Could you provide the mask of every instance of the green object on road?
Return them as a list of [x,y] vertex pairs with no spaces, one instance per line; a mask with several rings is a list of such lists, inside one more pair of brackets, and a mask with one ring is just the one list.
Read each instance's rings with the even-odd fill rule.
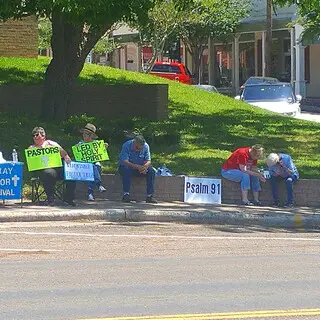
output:
[[62,162],[59,147],[55,146],[51,146],[53,147],[39,148],[33,148],[25,149],[25,153],[28,169],[30,171],[40,170],[42,169],[60,167],[62,166]]

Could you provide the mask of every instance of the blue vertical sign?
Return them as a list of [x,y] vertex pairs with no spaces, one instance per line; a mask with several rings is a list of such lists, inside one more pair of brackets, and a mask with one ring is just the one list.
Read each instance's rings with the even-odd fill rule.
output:
[[0,200],[10,200],[21,199],[22,195],[22,163],[7,162],[0,164]]

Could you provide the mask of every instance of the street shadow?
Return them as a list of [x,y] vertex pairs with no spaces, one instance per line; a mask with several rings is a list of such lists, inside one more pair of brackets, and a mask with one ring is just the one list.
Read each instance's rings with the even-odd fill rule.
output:
[[246,225],[248,226],[242,225],[214,225],[210,226],[206,225],[206,228],[221,232],[230,233],[244,234],[248,233],[252,234],[253,233],[288,233],[292,234],[297,233],[320,233],[320,229],[308,229],[298,228],[270,227],[258,225]]
[[91,74],[85,76],[87,77],[83,78],[78,78],[78,83],[81,85],[85,84],[96,85],[127,85],[137,84],[141,85],[141,82],[133,80],[130,80],[126,77],[125,76],[117,78],[112,78],[99,74]]

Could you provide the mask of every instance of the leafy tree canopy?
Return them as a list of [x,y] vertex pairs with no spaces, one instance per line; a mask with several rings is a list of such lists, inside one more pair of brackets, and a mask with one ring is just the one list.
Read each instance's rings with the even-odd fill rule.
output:
[[119,21],[124,17],[129,19],[134,14],[143,17],[145,11],[140,8],[149,9],[152,5],[152,1],[148,0],[116,0],[112,1],[98,0],[93,1],[81,0],[27,0],[23,1],[19,0],[0,0],[0,18],[4,20],[11,18],[20,18],[26,15],[30,15],[34,14],[42,16],[50,16],[53,11],[56,10],[63,14],[69,21],[76,24],[85,22],[90,25],[98,25],[103,24],[107,21]]
[[179,32],[182,39],[185,44],[188,51],[191,54],[193,62],[193,68],[192,72],[199,80],[199,68],[201,61],[203,52],[210,36],[217,40],[225,42],[231,37],[233,36],[242,19],[248,15],[249,5],[249,0],[196,0],[190,9],[190,11],[185,20],[181,23]]
[[303,35],[305,39],[313,40],[320,37],[320,0],[274,0],[274,3],[282,6],[291,5],[296,5],[299,13],[300,17],[297,21],[303,25],[304,31]]
[[188,6],[185,6],[183,11],[176,7],[172,1],[155,0],[153,8],[148,11],[147,17],[148,18],[142,21],[137,18],[129,24],[130,26],[139,30],[140,42],[143,45],[150,45],[153,51],[153,55],[148,64],[147,73],[151,69],[157,57],[162,55],[166,41],[171,38],[173,34],[178,32],[179,26],[188,14]]

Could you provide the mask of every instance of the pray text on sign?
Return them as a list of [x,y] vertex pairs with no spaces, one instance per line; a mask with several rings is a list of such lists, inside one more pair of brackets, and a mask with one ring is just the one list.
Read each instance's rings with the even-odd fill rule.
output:
[[7,162],[0,164],[0,200],[14,200],[21,199],[22,181],[22,163]]

